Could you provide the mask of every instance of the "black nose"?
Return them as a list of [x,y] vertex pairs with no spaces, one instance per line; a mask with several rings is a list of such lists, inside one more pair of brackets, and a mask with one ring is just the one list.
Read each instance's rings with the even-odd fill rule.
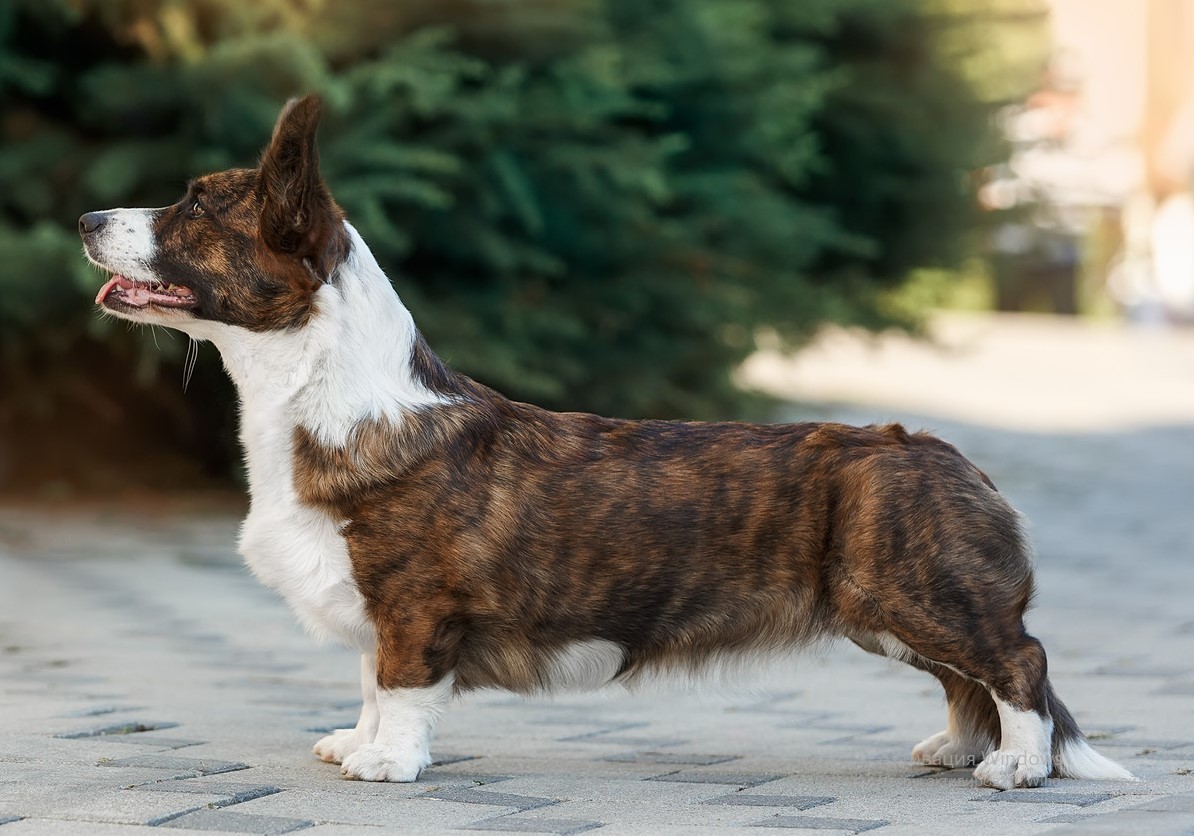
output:
[[95,212],[90,212],[83,215],[79,218],[78,225],[79,231],[81,235],[87,235],[92,233],[102,227],[106,220],[103,213]]

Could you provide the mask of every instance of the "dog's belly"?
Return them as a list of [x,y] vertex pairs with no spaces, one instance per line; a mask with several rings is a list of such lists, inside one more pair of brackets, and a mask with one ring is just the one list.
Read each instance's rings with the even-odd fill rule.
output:
[[377,633],[365,610],[364,601],[355,583],[346,542],[339,532],[340,525],[326,514],[294,503],[280,502],[255,504],[241,529],[240,550],[253,574],[262,582],[282,595],[306,630],[319,640],[336,640],[364,652],[373,652]]

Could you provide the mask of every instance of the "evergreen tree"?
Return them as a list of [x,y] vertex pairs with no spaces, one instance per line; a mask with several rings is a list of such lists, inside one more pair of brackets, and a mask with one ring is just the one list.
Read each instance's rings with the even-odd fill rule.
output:
[[[880,328],[893,322],[882,296],[920,266],[951,263],[964,253],[975,222],[966,174],[1003,152],[988,136],[993,100],[968,79],[963,62],[948,54],[989,14],[957,0],[426,0],[401,4],[216,0],[11,0],[0,7],[0,414],[0,435],[7,438],[56,437],[61,462],[33,444],[9,447],[9,468],[25,480],[81,458],[63,439],[77,438],[94,463],[92,485],[118,484],[132,461],[146,464],[138,479],[159,484],[194,478],[194,467],[164,468],[154,453],[172,451],[218,475],[233,455],[231,397],[213,356],[206,356],[186,397],[175,382],[185,345],[98,319],[88,302],[101,277],[80,258],[74,218],[90,209],[171,203],[194,174],[253,162],[285,97],[314,90],[326,96],[321,160],[333,191],[375,252],[433,345],[452,365],[514,396],[552,407],[625,415],[703,418],[744,414],[750,401],[730,380],[764,326],[796,346],[825,320]],[[130,427],[152,428],[153,447],[138,443]]]

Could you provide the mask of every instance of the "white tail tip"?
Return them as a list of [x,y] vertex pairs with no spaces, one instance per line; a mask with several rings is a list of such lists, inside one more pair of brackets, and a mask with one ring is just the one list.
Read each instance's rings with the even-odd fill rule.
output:
[[1060,748],[1057,766],[1057,776],[1064,778],[1099,780],[1138,781],[1126,769],[1097,752],[1083,738],[1065,741]]

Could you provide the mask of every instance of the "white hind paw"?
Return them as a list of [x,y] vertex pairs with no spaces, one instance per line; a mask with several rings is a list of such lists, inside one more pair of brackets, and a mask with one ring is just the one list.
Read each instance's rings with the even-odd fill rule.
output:
[[340,764],[348,756],[369,741],[364,739],[356,729],[336,729],[330,734],[320,739],[313,747],[313,753],[326,762]]
[[947,731],[942,731],[926,739],[912,749],[912,760],[928,765],[941,766],[949,768],[974,767],[983,759],[984,747],[975,741],[956,738]]
[[1009,790],[1018,787],[1038,787],[1043,785],[1051,769],[1049,758],[1036,754],[1014,749],[1000,749],[989,753],[975,770],[974,777],[981,783],[996,789]]
[[936,753],[944,746],[951,742],[952,738],[946,730],[930,736],[916,745],[912,751],[912,757],[914,761],[930,764],[935,763]]

